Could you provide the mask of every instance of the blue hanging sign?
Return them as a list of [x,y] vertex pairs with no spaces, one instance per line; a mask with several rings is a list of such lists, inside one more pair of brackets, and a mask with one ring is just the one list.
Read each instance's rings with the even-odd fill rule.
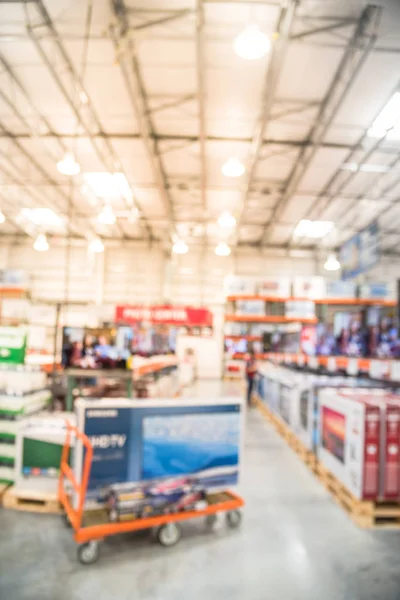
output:
[[343,244],[340,250],[340,259],[342,271],[342,279],[350,279],[369,269],[379,261],[379,256],[378,233],[379,235],[378,222],[374,221],[373,223],[355,235],[349,240]]

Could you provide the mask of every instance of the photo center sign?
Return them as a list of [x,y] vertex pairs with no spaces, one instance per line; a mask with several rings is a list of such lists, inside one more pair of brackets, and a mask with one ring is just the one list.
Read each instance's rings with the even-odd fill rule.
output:
[[213,314],[206,308],[168,306],[151,306],[149,307],[126,305],[116,307],[115,319],[117,323],[134,324],[140,322],[150,322],[154,324],[166,324],[178,326],[201,327],[212,327],[213,321]]

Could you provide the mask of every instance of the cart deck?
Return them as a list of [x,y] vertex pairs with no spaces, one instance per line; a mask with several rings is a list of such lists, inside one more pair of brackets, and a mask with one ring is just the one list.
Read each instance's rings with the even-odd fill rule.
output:
[[[211,523],[216,517],[217,513],[225,512],[227,516],[227,522],[230,527],[237,527],[241,520],[241,515],[238,509],[244,505],[243,498],[230,491],[224,491],[206,494],[206,505],[198,510],[192,510],[182,511],[142,518],[123,517],[117,522],[110,522],[107,509],[84,511],[84,506],[87,487],[89,480],[93,451],[89,438],[67,421],[67,435],[61,458],[59,488],[59,499],[65,511],[67,520],[74,530],[74,538],[77,543],[82,545],[78,548],[78,556],[82,563],[88,564],[98,559],[98,541],[108,536],[132,531],[157,527],[159,541],[166,546],[172,545],[178,541],[180,536],[180,530],[176,523],[186,520],[199,517],[206,517]],[[86,452],[81,483],[77,482],[73,472],[68,463],[68,459],[72,433],[85,445]],[[65,479],[68,479],[77,494],[77,508],[73,508],[65,489]]]

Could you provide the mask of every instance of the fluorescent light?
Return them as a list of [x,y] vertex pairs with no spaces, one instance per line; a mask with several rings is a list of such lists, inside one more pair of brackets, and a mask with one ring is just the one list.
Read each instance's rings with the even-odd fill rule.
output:
[[125,175],[122,173],[98,172],[93,172],[89,173],[85,173],[84,177],[87,183],[97,197],[102,198],[117,199],[123,197],[128,200],[132,199],[133,194]]
[[34,249],[39,252],[44,252],[48,250],[49,246],[46,235],[42,234],[39,234],[35,240],[34,245]]
[[371,137],[383,137],[388,132],[387,139],[400,139],[400,92],[396,92],[379,114],[368,131],[368,135]]
[[90,242],[89,246],[89,250],[92,252],[97,253],[102,253],[104,250],[104,245],[101,239],[99,238],[95,238]]
[[261,32],[257,25],[250,25],[240,34],[235,39],[234,44],[234,48],[237,55],[247,60],[255,60],[260,59],[269,52],[271,45],[268,36]]
[[313,238],[321,238],[328,234],[333,228],[335,224],[331,221],[321,221],[301,220],[296,227],[294,233],[295,236],[299,236]]
[[218,220],[218,223],[221,227],[226,228],[230,228],[235,226],[236,225],[236,221],[235,217],[228,212],[223,212],[225,213],[222,213]]
[[22,209],[21,216],[29,220],[37,226],[58,227],[62,225],[63,223],[62,219],[52,210],[48,208],[34,208],[32,209]]
[[112,208],[110,205],[105,205],[100,213],[99,213],[97,218],[99,222],[105,225],[111,225],[115,224],[116,220],[116,218]]
[[71,176],[76,175],[80,172],[80,165],[75,159],[73,153],[68,152],[64,155],[63,159],[57,162],[57,168],[60,173]]
[[335,254],[330,254],[327,258],[324,265],[324,269],[328,271],[335,271],[339,270],[341,266]]
[[6,219],[6,218],[4,214],[1,210],[0,208],[0,224],[4,223]]
[[220,242],[216,247],[215,250],[215,254],[219,256],[229,256],[231,252],[231,250],[229,246],[224,242]]
[[243,175],[245,171],[245,167],[244,166],[239,159],[235,157],[231,157],[224,163],[221,170],[223,174],[227,177],[239,177]]
[[79,93],[79,97],[81,101],[83,104],[87,104],[88,102],[88,97],[86,93],[82,90]]
[[173,244],[172,251],[176,254],[186,254],[188,251],[188,247],[186,243],[182,240],[178,240]]
[[383,165],[366,163],[358,164],[354,162],[344,163],[339,167],[343,170],[354,172],[361,171],[359,172],[380,173],[387,173],[390,169],[390,165]]

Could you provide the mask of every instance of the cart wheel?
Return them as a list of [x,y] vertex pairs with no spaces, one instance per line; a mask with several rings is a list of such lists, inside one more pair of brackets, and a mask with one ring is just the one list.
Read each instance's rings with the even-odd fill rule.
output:
[[72,526],[72,525],[66,512],[62,515],[62,519],[64,524],[67,528],[71,528]]
[[168,523],[161,526],[158,531],[157,536],[158,540],[160,544],[166,547],[172,546],[176,544],[179,540],[181,536],[181,529],[177,524],[173,523]]
[[214,526],[218,519],[217,514],[210,514],[206,516],[206,525],[211,528],[212,527]]
[[226,513],[226,520],[229,527],[232,528],[236,528],[240,525],[242,518],[241,512],[238,510],[234,510]]
[[83,564],[87,565],[95,563],[99,557],[99,541],[90,541],[79,546],[77,552],[79,561]]

